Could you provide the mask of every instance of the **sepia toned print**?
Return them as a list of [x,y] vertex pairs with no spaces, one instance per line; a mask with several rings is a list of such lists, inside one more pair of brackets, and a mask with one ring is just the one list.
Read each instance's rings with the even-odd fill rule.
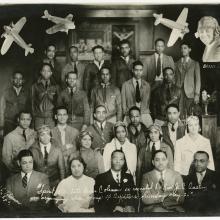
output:
[[1,217],[80,217],[154,216],[216,216],[220,214],[220,73],[220,56],[218,52],[219,30],[219,5],[146,5],[122,5],[56,4],[0,5],[0,31],[2,38],[0,42],[1,51],[0,62],[0,207]]

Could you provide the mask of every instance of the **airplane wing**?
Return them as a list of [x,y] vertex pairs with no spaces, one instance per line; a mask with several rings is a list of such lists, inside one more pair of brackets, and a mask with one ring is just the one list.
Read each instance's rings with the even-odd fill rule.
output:
[[71,22],[73,18],[73,16],[74,15],[70,14],[66,16],[66,19],[70,20]]
[[178,38],[182,35],[181,30],[177,29],[173,29],[170,35],[169,42],[168,40],[167,47],[170,47],[174,45]]
[[14,40],[14,39],[11,35],[7,35],[5,39],[1,48],[1,53],[2,55],[6,54],[6,53],[9,49]]
[[13,26],[13,30],[15,30],[18,34],[20,32],[26,22],[27,21],[25,17],[23,17]]
[[55,25],[48,29],[46,31],[47,34],[53,34],[58,32],[62,30],[63,30],[64,26],[63,24],[58,24],[56,25]]
[[185,24],[187,19],[188,12],[188,8],[184,8],[176,21],[178,23]]

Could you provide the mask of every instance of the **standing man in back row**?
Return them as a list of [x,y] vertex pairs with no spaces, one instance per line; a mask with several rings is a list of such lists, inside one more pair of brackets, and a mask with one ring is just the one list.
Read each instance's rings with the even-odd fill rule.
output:
[[131,74],[132,69],[132,65],[134,61],[130,54],[131,52],[130,44],[128,40],[122,40],[120,43],[120,57],[116,58],[114,62],[113,60],[112,67],[112,71],[111,69],[112,75],[112,80],[115,85],[120,89],[122,88],[122,84],[126,81],[132,78],[132,72]]
[[174,62],[172,57],[165,54],[164,55],[165,45],[165,41],[162,39],[160,38],[155,41],[155,52],[153,55],[149,56],[147,56],[143,64],[144,64],[143,78],[148,82],[150,83],[151,87],[151,91],[152,91],[162,84],[163,80],[163,69],[167,67],[172,67],[170,68],[174,69]]

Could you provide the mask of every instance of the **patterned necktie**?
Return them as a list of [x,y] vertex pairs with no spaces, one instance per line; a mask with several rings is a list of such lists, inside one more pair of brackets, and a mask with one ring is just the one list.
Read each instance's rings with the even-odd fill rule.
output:
[[140,92],[139,83],[140,82],[136,81],[136,102],[139,103],[141,102]]
[[164,192],[164,183],[163,174],[164,173],[160,172],[160,176],[159,183],[160,186],[162,191]]
[[100,128],[101,126],[101,130],[103,133],[104,127],[103,123],[102,122],[101,124]]
[[197,173],[198,175],[197,174],[198,179],[197,177],[198,181],[199,186],[201,186],[203,178],[203,173]]
[[23,135],[25,142],[27,141],[25,131],[25,129],[23,129]]
[[175,128],[173,123],[172,125],[171,130],[173,132],[175,132]]
[[152,148],[152,155],[155,153],[156,149],[155,143],[153,143]]
[[116,177],[116,181],[118,184],[119,185],[120,185],[119,174],[117,172]]
[[46,166],[47,164],[48,154],[47,150],[47,146],[44,146],[44,162]]
[[161,74],[161,56],[162,55],[158,54],[157,65],[156,75],[159,77]]
[[27,172],[24,177],[22,179],[22,184],[25,189],[27,186]]
[[78,73],[76,62],[74,62],[74,73]]

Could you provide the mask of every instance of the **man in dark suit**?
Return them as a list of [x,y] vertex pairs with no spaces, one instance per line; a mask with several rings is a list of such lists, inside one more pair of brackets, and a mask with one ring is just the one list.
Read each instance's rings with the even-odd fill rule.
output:
[[174,69],[174,62],[172,57],[165,54],[164,55],[165,45],[165,41],[162,39],[160,38],[155,41],[155,53],[149,56],[147,56],[144,62],[144,71],[143,77],[146,81],[150,83],[152,91],[160,85],[162,84],[163,80],[163,74],[162,70],[167,67],[172,67],[170,68]]
[[197,151],[194,155],[193,168],[191,173],[186,177],[185,182],[185,186],[187,195],[186,198],[185,203],[186,211],[191,212],[202,213],[206,213],[215,211],[219,210],[219,186],[217,178],[215,171],[210,170],[207,168],[209,161],[209,156],[207,152],[203,151]]
[[174,104],[169,104],[166,108],[167,120],[163,125],[161,128],[162,128],[163,137],[163,141],[170,146],[173,153],[174,156],[176,141],[184,136],[185,134],[186,129],[185,125],[181,122],[179,118],[180,114],[178,105]]
[[46,210],[49,199],[51,195],[49,185],[49,181],[48,176],[42,173],[33,170],[33,156],[30,150],[21,150],[18,155],[18,162],[21,169],[21,172],[12,176],[7,180],[6,187],[9,192],[13,194],[15,200],[17,200],[17,205],[26,211],[35,210]]
[[174,103],[179,106],[179,104],[181,96],[181,91],[175,84],[175,75],[174,71],[171,67],[167,67],[163,69],[163,72],[164,80],[162,84],[162,85],[155,89],[152,93],[151,98],[151,102],[150,107],[152,116],[156,123],[161,124],[161,125],[165,122],[166,118],[166,106],[169,104]]
[[135,199],[134,184],[132,175],[124,172],[125,158],[124,153],[120,150],[114,150],[111,156],[111,169],[104,173],[97,176],[95,180],[94,192],[95,212],[101,214],[121,213],[130,212],[134,212]]
[[128,40],[122,40],[120,43],[120,57],[115,58],[115,59],[112,63],[112,71],[111,69],[112,74],[112,78],[113,84],[114,84],[119,88],[121,89],[124,82],[132,78],[132,72],[131,74],[132,66],[134,60],[130,55],[131,47],[130,49],[130,44]]
[[105,66],[109,66],[109,64],[108,62],[104,60],[104,55],[105,55],[103,46],[98,45],[92,48],[92,49],[94,57],[94,61],[93,62],[88,64],[85,68],[85,70],[83,78],[83,88],[86,92],[88,97],[89,103],[91,102],[91,93],[92,89],[99,85],[100,80],[100,76],[99,73],[102,67]]
[[183,42],[181,45],[181,58],[177,61],[175,65],[176,75],[176,85],[180,88],[182,93],[180,102],[180,106],[181,118],[186,118],[187,115],[191,115],[191,111],[193,103],[194,104],[198,104],[199,102],[200,93],[201,85],[200,66],[198,62],[190,58],[191,46],[188,42]]
[[113,125],[112,123],[107,121],[107,111],[105,106],[103,105],[99,105],[95,107],[93,115],[94,117],[94,123],[87,128],[87,131],[91,132],[94,138],[93,141],[92,147],[93,149],[98,148],[100,148],[102,154],[105,145],[111,141],[113,137]]

